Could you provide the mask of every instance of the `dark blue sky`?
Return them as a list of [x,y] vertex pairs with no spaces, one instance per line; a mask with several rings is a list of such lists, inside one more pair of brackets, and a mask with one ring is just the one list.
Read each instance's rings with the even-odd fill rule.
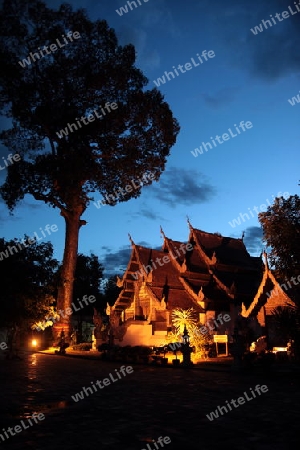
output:
[[[91,251],[96,253],[109,271],[120,272],[127,262],[129,253],[128,232],[136,243],[157,247],[161,245],[160,224],[167,236],[177,240],[186,240],[188,235],[187,215],[194,227],[228,236],[241,237],[243,230],[248,251],[254,255],[260,254],[262,247],[257,211],[264,210],[276,195],[299,194],[299,130],[300,103],[293,106],[287,101],[298,95],[300,88],[300,58],[299,54],[300,34],[300,16],[292,0],[246,1],[200,0],[149,0],[121,16],[115,11],[127,3],[123,0],[73,1],[68,2],[75,7],[85,7],[92,19],[106,19],[117,34],[120,44],[134,43],[137,54],[137,65],[149,80],[148,89],[154,88],[159,77],[172,70],[175,75],[159,87],[182,128],[160,181],[144,189],[141,197],[113,207],[103,206],[98,209],[92,202],[83,217],[88,223],[80,232],[79,251],[87,254]],[[8,239],[27,235],[32,236],[48,224],[56,224],[59,230],[49,236],[54,245],[56,258],[61,259],[64,245],[65,224],[58,212],[28,197],[16,208],[14,217],[10,217],[6,207],[1,200],[0,235]],[[272,27],[268,25],[255,35],[251,30],[272,16],[289,10],[288,5],[294,13],[285,19],[273,21]],[[200,57],[203,51],[214,51],[214,57]],[[204,153],[195,157],[191,153],[201,146]],[[48,1],[47,5],[56,8],[60,1]],[[4,181],[5,172],[4,168],[0,173],[0,182]],[[1,156],[7,157],[8,151],[2,148]],[[101,200],[100,194],[95,193],[95,201]],[[248,128],[239,124],[251,122]]]

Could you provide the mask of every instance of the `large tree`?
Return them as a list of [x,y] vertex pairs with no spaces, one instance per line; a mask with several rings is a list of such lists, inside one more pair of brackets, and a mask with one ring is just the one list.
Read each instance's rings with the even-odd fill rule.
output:
[[279,276],[284,278],[300,275],[300,199],[297,194],[288,198],[280,197],[275,198],[273,205],[269,206],[266,212],[259,213],[259,220],[263,229],[263,238],[270,250],[269,255],[272,266],[276,269]]
[[[84,10],[73,11],[70,5],[64,4],[57,10],[49,9],[43,2],[36,0],[4,0],[0,16],[2,31],[0,50],[1,73],[0,78],[0,105],[2,114],[12,119],[12,127],[1,134],[1,140],[9,151],[21,154],[22,160],[9,165],[6,180],[1,189],[1,195],[11,211],[27,193],[54,208],[58,208],[66,223],[65,247],[57,303],[58,309],[66,309],[71,303],[80,227],[86,223],[81,217],[93,198],[92,193],[99,192],[111,205],[140,196],[142,185],[148,185],[159,178],[165,167],[167,157],[179,131],[179,126],[169,107],[158,90],[145,90],[148,81],[135,65],[135,48],[131,45],[119,46],[115,33],[104,20],[91,21]],[[62,328],[69,330],[69,317],[56,327],[56,334]],[[136,180],[146,173],[153,176],[143,179],[143,183]],[[107,102],[114,105],[103,111]]]

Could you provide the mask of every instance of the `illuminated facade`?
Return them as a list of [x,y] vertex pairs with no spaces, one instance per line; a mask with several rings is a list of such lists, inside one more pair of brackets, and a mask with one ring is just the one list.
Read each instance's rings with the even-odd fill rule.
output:
[[171,317],[172,310],[179,308],[186,309],[193,308],[197,314],[201,323],[212,323],[218,316],[228,314],[231,320],[214,329],[220,334],[232,335],[238,315],[245,317],[254,317],[257,326],[265,327],[265,319],[273,307],[283,304],[289,297],[279,297],[277,302],[265,295],[269,287],[271,293],[273,284],[278,284],[260,257],[251,257],[247,251],[242,239],[224,237],[216,233],[208,233],[194,228],[188,223],[190,232],[186,243],[171,240],[161,231],[164,241],[161,250],[151,249],[136,245],[130,237],[132,252],[127,268],[122,278],[118,280],[118,286],[122,289],[114,305],[109,309],[111,332],[115,345],[161,345],[166,343],[166,337],[172,328]]

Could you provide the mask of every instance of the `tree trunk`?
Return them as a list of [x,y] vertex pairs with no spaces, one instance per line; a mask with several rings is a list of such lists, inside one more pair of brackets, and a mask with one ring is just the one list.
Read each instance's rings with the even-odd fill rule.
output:
[[71,316],[66,312],[71,312],[66,308],[71,308],[73,297],[73,287],[74,275],[76,267],[78,249],[79,233],[79,228],[87,222],[80,220],[82,211],[70,212],[61,211],[61,215],[65,218],[66,226],[65,245],[60,280],[58,288],[57,305],[57,311],[60,316],[59,321],[53,325],[53,334],[54,340],[58,341],[61,331],[63,330],[67,339],[69,339],[71,332]]

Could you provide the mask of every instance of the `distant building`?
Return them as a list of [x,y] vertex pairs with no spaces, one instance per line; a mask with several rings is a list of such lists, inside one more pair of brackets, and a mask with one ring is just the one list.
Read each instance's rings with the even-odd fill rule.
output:
[[238,316],[253,318],[253,328],[266,335],[265,327],[272,310],[275,306],[286,304],[289,298],[286,294],[274,296],[266,294],[279,286],[269,269],[266,260],[265,265],[260,257],[252,257],[247,251],[242,239],[224,237],[216,233],[208,233],[194,228],[188,222],[190,231],[188,241],[184,243],[168,239],[161,229],[164,240],[161,250],[150,249],[135,244],[130,237],[132,248],[131,256],[123,278],[118,280],[118,286],[122,289],[114,305],[109,309],[110,319],[110,335],[116,345],[144,345],[155,346],[165,344],[167,335],[172,331],[172,311],[177,308],[187,309],[193,307],[202,324],[210,323],[212,328],[219,314],[229,316],[231,320],[218,325],[213,332],[232,336]]

